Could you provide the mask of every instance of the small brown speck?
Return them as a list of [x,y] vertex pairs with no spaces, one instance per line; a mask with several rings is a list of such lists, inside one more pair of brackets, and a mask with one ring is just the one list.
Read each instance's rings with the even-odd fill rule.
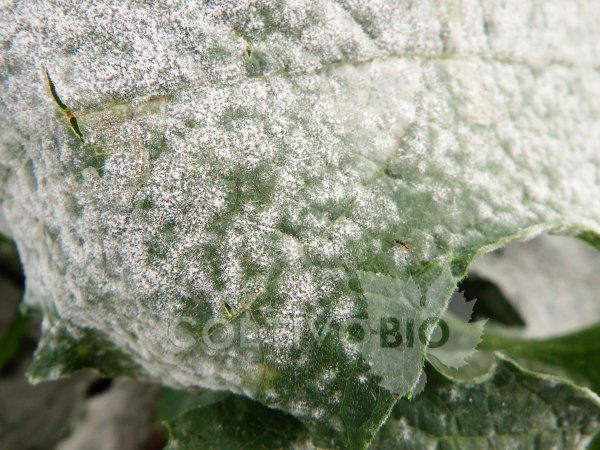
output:
[[409,251],[411,250],[409,245],[406,240],[400,239],[394,241],[395,244],[402,247],[403,248],[407,251]]

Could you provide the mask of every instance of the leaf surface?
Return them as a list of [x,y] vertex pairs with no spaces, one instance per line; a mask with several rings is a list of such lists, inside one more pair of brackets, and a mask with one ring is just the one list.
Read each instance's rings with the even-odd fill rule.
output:
[[[529,372],[504,357],[499,357],[486,377],[475,382],[457,382],[429,369],[429,381],[424,391],[411,400],[403,399],[398,402],[388,420],[371,446],[370,450],[420,449],[426,448],[471,449],[504,448],[508,449],[553,448],[573,449],[581,448],[600,427],[600,399],[590,391],[576,387],[566,381]],[[306,430],[294,419],[244,398],[232,396],[219,403],[189,411],[169,423],[171,437],[168,449],[175,450],[200,447],[210,449],[269,449],[273,448],[314,450],[315,448],[307,438]]]
[[582,448],[590,440],[600,425],[600,400],[594,393],[558,379],[539,375],[521,369],[509,360],[501,358],[496,363],[488,379],[474,383],[457,383],[431,370],[429,380],[425,391],[411,401],[404,399],[399,401],[386,425],[382,428],[376,448],[382,450],[402,448],[417,449],[432,447],[454,449],[501,449],[552,448],[575,449]]
[[[27,275],[27,303],[44,311],[44,336],[31,374],[34,381],[62,376],[85,364],[120,373],[129,371],[173,386],[224,389],[243,394],[302,418],[321,446],[365,448],[398,397],[417,383],[422,366],[424,345],[392,362],[399,379],[387,385],[367,362],[382,360],[377,353],[367,357],[340,331],[349,320],[388,308],[402,290],[374,305],[358,274],[389,277],[402,287],[410,280],[422,293],[443,285],[424,305],[392,305],[396,314],[437,318],[443,313],[452,288],[475,256],[513,240],[551,229],[596,240],[600,226],[598,123],[600,112],[597,31],[600,9],[595,6],[544,1],[544,20],[538,20],[539,2],[400,3],[383,1],[360,3],[326,0],[292,3],[138,3],[99,2],[77,8],[69,1],[35,1],[2,6],[1,97],[2,145],[0,149],[2,213],[19,248]],[[329,327],[334,331],[317,338],[313,331]]]
[[200,407],[184,413],[174,420],[168,423],[170,438],[167,450],[174,450],[200,448],[208,450],[235,450],[242,449],[265,450],[274,450],[294,447],[300,449],[304,445],[312,449],[306,428],[296,419],[279,411],[267,408],[261,404],[242,397],[231,396],[220,402],[208,406]]
[[565,376],[578,383],[589,386],[593,391],[600,395],[600,367],[597,362],[597,358],[600,353],[600,323],[573,333],[548,339],[527,340],[491,334],[485,335],[482,345],[482,350],[497,350],[501,351],[525,365],[538,371]]

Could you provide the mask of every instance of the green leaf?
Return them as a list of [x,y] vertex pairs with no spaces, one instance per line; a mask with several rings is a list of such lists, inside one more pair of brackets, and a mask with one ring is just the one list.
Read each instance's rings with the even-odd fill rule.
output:
[[[592,393],[559,379],[528,372],[503,356],[495,360],[492,371],[486,377],[475,382],[457,383],[433,370],[429,371],[429,381],[424,391],[412,398],[400,400],[372,445],[370,450],[420,449],[424,448],[473,449],[501,448],[506,449],[553,448],[572,449],[581,448],[600,427],[600,399]],[[307,439],[307,431],[294,419],[245,398],[230,396],[225,401],[190,411],[169,424],[171,438],[168,448],[172,450],[192,448],[223,449],[256,449],[295,448],[316,449]]]
[[[450,368],[443,365],[429,352],[428,359],[432,366],[449,378],[459,381],[472,380],[487,376],[494,362],[493,352],[499,351],[513,359],[525,367],[536,372],[559,376],[581,385],[586,385],[600,395],[600,367],[597,363],[597,356],[600,352],[600,323],[573,333],[546,339],[528,339],[503,335],[509,330],[497,326],[485,331],[477,351],[464,367]],[[480,332],[447,312],[443,319],[449,324],[452,332],[459,336],[458,342],[466,342],[469,349],[472,340],[464,339],[465,335],[479,340]]]
[[436,448],[453,449],[516,449],[549,448],[575,449],[582,448],[600,427],[600,399],[590,391],[576,387],[566,381],[525,371],[509,360],[500,357],[487,379],[472,383],[457,383],[434,371],[428,371],[429,379],[426,390],[411,401],[404,399],[399,401],[388,421],[381,431],[374,449],[381,450]]
[[224,400],[230,393],[222,391],[215,391],[193,392],[163,387],[159,392],[155,410],[157,418],[161,420],[172,420],[181,414],[189,410],[196,408],[205,407]]
[[481,347],[485,350],[499,350],[525,365],[538,371],[558,374],[569,378],[578,383],[587,385],[600,395],[600,366],[597,360],[600,350],[600,323],[574,333],[549,339],[539,340],[528,340],[508,337],[492,334],[485,334]]
[[183,414],[173,421],[167,424],[170,435],[168,450],[198,449],[213,450],[237,450],[241,449],[268,450],[291,448],[291,444],[305,441],[310,445],[307,431],[298,420],[277,410],[270,409],[258,403],[242,397],[230,396],[224,400],[209,406],[200,407]]
[[[54,378],[86,365],[117,373],[129,372],[174,386],[219,389],[240,393],[301,418],[320,446],[365,449],[397,399],[415,386],[421,371],[426,345],[387,359],[371,341],[362,346],[341,332],[349,321],[384,312],[400,315],[399,320],[432,318],[423,342],[445,308],[452,288],[474,257],[510,241],[552,230],[599,241],[600,207],[595,169],[600,163],[596,135],[600,113],[596,72],[597,16],[581,5],[573,6],[572,20],[565,20],[562,4],[544,5],[544,20],[536,20],[537,3],[530,1],[519,11],[494,6],[387,2],[363,4],[324,0],[305,4],[272,2],[168,5],[163,2],[128,3],[121,7],[101,1],[73,12],[69,1],[36,0],[0,8],[7,30],[6,45],[0,47],[2,144],[0,150],[2,204],[27,272],[27,303],[44,311],[44,335],[31,373],[34,379]],[[382,296],[368,279],[387,277],[399,289]],[[407,306],[403,288],[413,284],[428,301]],[[552,34],[541,23],[556,23]]]
[[19,312],[16,312],[8,328],[2,336],[0,336],[0,372],[1,374],[6,365],[10,362],[18,348],[26,332],[29,321],[29,317],[26,315]]
[[105,338],[96,330],[78,330],[76,335],[68,333],[61,327],[56,327],[52,330],[46,329],[39,342],[32,362],[27,372],[30,382],[35,383],[45,380],[62,378],[73,373],[82,368],[95,368],[103,373],[118,376],[134,376],[140,372],[140,368],[132,361],[128,355]]

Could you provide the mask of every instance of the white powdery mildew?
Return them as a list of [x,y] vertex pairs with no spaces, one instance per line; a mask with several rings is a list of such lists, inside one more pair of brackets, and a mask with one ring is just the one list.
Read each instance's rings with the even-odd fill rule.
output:
[[[311,333],[330,332],[326,329],[319,330],[315,323],[316,319],[329,313],[330,302],[335,299],[335,283],[341,278],[339,273],[317,269],[300,272],[293,272],[283,275],[278,288],[278,295],[283,300],[281,304],[272,305],[264,309],[269,316],[275,318],[268,329],[261,331],[261,340],[267,344],[273,353],[268,357],[285,365],[290,352],[294,348],[298,348],[308,338],[312,338]],[[303,359],[295,363],[301,366]]]
[[[28,303],[42,306],[52,316],[45,328],[71,325],[102,331],[152,378],[176,385],[226,388],[255,396],[262,388],[264,355],[274,371],[300,367],[314,349],[309,345],[294,364],[286,358],[294,347],[293,321],[308,314],[341,322],[356,312],[357,300],[347,289],[341,267],[369,267],[374,254],[400,272],[458,249],[475,248],[537,226],[538,231],[562,221],[599,230],[600,198],[589,194],[598,185],[600,160],[600,76],[595,69],[600,56],[596,28],[600,7],[559,1],[508,1],[421,2],[308,0],[231,2],[163,1],[150,3],[111,1],[77,3],[15,0],[0,7],[1,71],[0,150],[2,214],[18,244],[28,277]],[[257,333],[271,349],[268,355],[235,347],[219,352],[197,346],[186,351],[173,347],[167,327],[188,314],[234,322],[242,311],[256,308],[285,325]],[[295,402],[267,387],[267,401],[307,417],[321,417],[321,405]],[[73,110],[87,142],[80,144],[48,91],[47,68],[62,101]],[[340,349],[351,363],[358,357],[357,347],[349,344]],[[343,430],[338,416],[328,420]],[[410,250],[393,243],[406,240]],[[259,300],[273,293],[266,306]]]

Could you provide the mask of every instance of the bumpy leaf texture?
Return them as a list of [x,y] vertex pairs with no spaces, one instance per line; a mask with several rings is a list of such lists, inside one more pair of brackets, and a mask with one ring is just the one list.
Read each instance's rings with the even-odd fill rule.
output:
[[36,0],[6,2],[1,8],[0,192],[3,223],[17,243],[27,275],[26,303],[44,311],[44,335],[31,373],[34,380],[54,378],[88,364],[110,373],[132,373],[175,386],[197,386],[235,391],[302,418],[319,446],[364,447],[388,414],[397,397],[413,388],[421,372],[425,341],[398,359],[395,383],[380,385],[381,375],[371,371],[361,343],[344,325],[373,311],[357,274],[371,273],[396,278],[397,296],[407,300],[410,285],[427,294],[418,301],[401,301],[392,311],[433,321],[442,314],[456,282],[475,256],[510,241],[550,230],[580,236],[598,246],[600,225],[600,140],[599,7],[594,4],[559,1],[342,1],[163,1],[151,2],[100,1],[80,3]]
[[523,370],[506,358],[499,358],[488,377],[477,382],[456,384],[440,374],[433,372],[426,390],[412,402],[403,399],[398,402],[389,420],[382,429],[375,450],[439,448],[450,449],[506,449],[555,448],[572,449],[583,448],[597,430],[600,422],[598,397],[591,399],[589,391],[551,377],[543,377]]
[[[449,449],[509,449],[554,448],[571,449],[582,448],[598,428],[600,401],[589,392],[562,380],[529,372],[502,356],[496,356],[488,374],[476,381],[458,383],[434,371],[430,372],[430,380],[424,391],[412,400],[402,399],[396,405],[391,415],[368,450],[384,450],[438,448]],[[275,410],[270,410],[255,402],[237,397],[229,397],[227,400],[190,410],[177,417],[169,427],[171,437],[168,449],[177,450],[190,448],[223,449],[237,448],[317,450],[307,439],[306,432],[297,422]],[[513,414],[516,408],[523,414]]]

